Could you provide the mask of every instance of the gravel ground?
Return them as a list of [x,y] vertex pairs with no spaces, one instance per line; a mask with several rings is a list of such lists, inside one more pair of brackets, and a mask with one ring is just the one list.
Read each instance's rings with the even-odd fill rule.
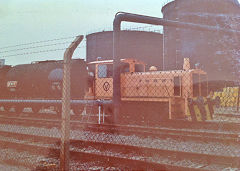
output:
[[[215,165],[213,164],[209,165],[208,163],[198,160],[194,159],[194,161],[185,159],[181,160],[175,158],[175,156],[164,156],[161,154],[156,154],[144,155],[144,150],[140,153],[135,151],[124,153],[118,150],[114,150],[98,148],[89,146],[90,147],[77,148],[79,147],[71,147],[71,150],[82,152],[107,156],[111,156],[123,158],[128,158],[136,160],[140,160],[169,165],[179,166],[193,168],[203,168],[211,170],[222,170],[227,167],[223,165]],[[5,150],[0,151],[1,154],[0,159],[11,160],[21,160],[22,163],[32,163],[30,164],[36,167],[42,166],[44,165],[40,163],[46,162],[55,163],[57,164],[53,166],[57,166],[59,162],[58,160],[51,159],[47,157],[41,156],[31,155],[26,152],[17,153],[13,150],[3,149]],[[106,161],[105,163],[100,165],[99,163],[95,162],[80,163],[78,162],[71,162],[71,166],[72,170],[81,170],[85,169],[96,170],[115,170],[119,168],[107,166],[103,167],[110,164]],[[1,140],[26,144],[29,144],[29,141],[25,141],[7,137],[0,136]],[[33,145],[42,146],[48,146],[52,147],[56,145],[52,144],[47,144],[38,143]],[[30,139],[30,144],[34,144],[31,141]],[[123,168],[128,170],[131,168]],[[233,169],[235,168],[230,168]]]
[[[231,156],[240,157],[240,145],[226,145],[221,143],[211,142],[205,143],[186,141],[188,142],[171,139],[170,138],[166,139],[159,138],[155,139],[150,137],[146,138],[141,138],[135,135],[127,136],[122,135],[118,135],[117,132],[114,134],[107,134],[103,132],[101,133],[94,133],[90,131],[86,131],[78,130],[80,131],[72,130],[71,133],[71,139],[75,139],[100,142],[105,142],[119,144],[123,144],[144,147],[148,147],[152,148],[170,150],[179,151],[192,152],[206,154],[214,154],[227,156]],[[38,135],[53,137],[60,137],[60,131],[56,128],[46,129],[48,128],[41,128],[27,127],[11,125],[6,125],[0,124],[0,131],[7,131],[19,133]]]
[[[89,148],[77,149],[72,148],[72,150],[97,154],[101,155],[118,157],[125,158],[129,158],[135,160],[140,160],[145,161],[162,164],[166,165],[170,165],[179,167],[198,168],[202,168],[210,170],[223,170],[227,168],[227,166],[214,164],[210,164],[206,162],[201,161],[199,158],[198,162],[196,159],[194,160],[183,159],[181,160],[175,158],[175,156],[169,156],[171,155],[165,156],[167,155],[163,156],[162,154],[155,154],[151,156],[147,156],[141,155],[138,154],[133,152],[125,154],[114,151],[106,150],[102,151],[93,147],[87,147]],[[236,168],[228,167],[228,169],[234,170],[238,170],[238,168]]]
[[217,106],[214,110],[215,113],[217,114],[218,113],[233,114],[240,114],[239,110],[237,113],[237,107],[221,107],[217,108]]
[[225,114],[231,114],[240,115],[240,112],[237,112],[237,108],[235,107],[221,107],[219,108],[215,108],[215,113],[213,117],[213,120],[221,122],[227,122],[240,123],[240,118],[234,117],[229,117],[217,115],[219,114],[217,113],[222,114],[220,113]]
[[[149,138],[141,138],[135,135],[127,136],[115,134],[98,133],[94,133],[90,131],[75,131],[71,131],[71,138],[76,139],[92,141],[101,142],[106,142],[110,143],[131,145],[135,146],[169,150],[191,152],[195,152],[205,154],[216,154],[220,155],[240,157],[240,145],[229,145],[229,146],[219,143],[203,143],[186,141],[181,141],[168,138],[169,139],[164,139],[158,138],[156,139],[148,137]],[[26,127],[13,125],[8,125],[0,124],[0,130],[3,131],[21,133],[33,135],[39,135],[53,137],[60,137],[60,131],[56,128],[49,129],[45,128]],[[19,160],[26,162],[32,162],[36,165],[40,162],[47,159],[43,156],[30,155],[26,152],[18,153],[16,151],[9,149],[0,149],[0,160],[8,159]],[[162,157],[158,153],[147,159],[154,162],[159,162],[163,164],[173,164],[178,166],[201,167],[206,167],[207,164],[204,163],[194,162],[187,160],[176,161]],[[86,168],[93,170],[107,170],[107,168],[91,163],[86,163],[82,164],[72,162],[71,167],[75,170],[82,170]],[[147,156],[141,156],[138,154],[122,154],[118,152],[104,150],[104,154],[106,155],[122,157],[127,157],[140,160],[145,160]],[[91,147],[83,149],[74,149],[74,150],[101,154],[103,153],[101,150]],[[5,137],[0,137],[1,138],[10,141],[16,141],[22,143],[27,143],[21,140],[17,140],[13,138]],[[222,170],[225,168],[219,168],[219,166],[210,165],[211,170]],[[43,145],[40,143],[34,142],[33,145]],[[109,167],[109,170],[116,170],[112,168]],[[233,170],[237,170],[229,167],[228,169]],[[52,144],[43,144],[49,146],[48,145],[52,146]],[[32,143],[30,139],[29,142]]]
[[[38,155],[34,155],[30,154],[27,152],[19,152],[13,149],[9,149],[5,148],[6,149],[0,149],[0,161],[1,163],[5,161],[17,162],[17,164],[21,163],[21,165],[27,165],[31,167],[37,167],[41,162],[49,160],[44,156]],[[29,170],[31,169],[27,168],[16,166],[16,170]],[[2,170],[7,170],[9,167],[6,165],[1,166],[5,169]],[[12,169],[13,171],[15,167],[11,166],[13,167]],[[52,158],[51,160],[53,160]]]
[[[3,171],[53,171],[57,171],[59,167],[59,160],[54,159],[45,157],[46,156],[33,155],[26,152],[19,152],[15,150],[11,149],[0,149],[0,170]],[[105,164],[100,162],[87,162],[83,163],[72,161],[70,161],[70,170],[76,171],[79,170],[122,170],[117,167],[105,166]],[[4,161],[8,160],[6,161],[12,161],[12,162],[16,161],[19,163],[30,165],[32,169],[20,166],[11,166],[7,164],[4,164]],[[52,163],[52,165],[48,165],[48,169],[46,169],[46,164],[48,163]]]
[[214,121],[225,122],[240,123],[240,118],[235,117],[231,117],[223,116],[215,114],[213,117],[213,119]]
[[0,164],[0,170],[3,171],[30,171],[30,169],[22,167],[12,166],[5,164]]

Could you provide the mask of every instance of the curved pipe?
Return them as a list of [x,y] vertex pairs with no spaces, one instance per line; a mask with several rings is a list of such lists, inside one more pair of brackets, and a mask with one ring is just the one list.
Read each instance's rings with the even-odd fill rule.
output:
[[215,31],[222,32],[226,34],[240,34],[240,31],[211,26],[189,23],[182,22],[169,20],[164,19],[155,17],[141,15],[123,12],[120,12],[116,13],[115,18],[113,22],[113,60],[114,58],[113,67],[113,92],[114,114],[114,122],[118,122],[119,111],[121,99],[120,75],[120,52],[119,45],[121,26],[121,22],[123,21],[139,23],[155,25],[169,26],[182,28],[189,29],[193,29],[203,31]]
[[240,34],[240,31],[232,29],[228,29],[219,27],[204,25],[191,23],[168,20],[161,18],[154,17],[142,15],[135,14],[123,12],[118,12],[117,14],[116,12],[115,18],[113,24],[113,31],[120,31],[120,26],[122,21],[132,22],[139,23],[155,25],[169,26],[181,28],[198,30],[201,31],[212,31],[217,32],[215,31],[221,32],[226,34],[230,34],[234,33],[236,34]]

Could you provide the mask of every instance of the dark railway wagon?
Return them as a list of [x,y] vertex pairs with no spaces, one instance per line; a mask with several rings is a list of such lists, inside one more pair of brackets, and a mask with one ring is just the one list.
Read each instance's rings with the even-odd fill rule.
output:
[[0,94],[0,96],[3,97],[5,96],[3,95],[5,95],[7,91],[6,82],[6,75],[7,73],[12,67],[8,65],[3,65],[5,66],[0,67],[0,91],[1,89]]
[[[9,71],[4,74],[6,74],[5,79],[5,85],[1,87],[2,89],[0,97],[3,99],[61,99],[62,95],[62,89],[63,67],[63,61],[43,61],[39,62],[35,62],[31,64],[27,64],[19,65],[12,67]],[[83,59],[73,59],[71,65],[71,99],[83,99],[88,86],[87,83],[88,75],[86,63]],[[27,106],[23,106],[15,105],[11,106],[3,106],[7,109],[12,107],[19,108],[18,112]],[[39,106],[35,106],[36,110],[38,110],[44,106],[37,105]]]

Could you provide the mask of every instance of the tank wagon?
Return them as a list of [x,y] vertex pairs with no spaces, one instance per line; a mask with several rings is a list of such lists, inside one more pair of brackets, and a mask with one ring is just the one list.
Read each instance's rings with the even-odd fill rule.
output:
[[[0,71],[1,80],[3,80],[1,83],[1,90],[0,99],[31,99],[61,99],[62,95],[62,89],[63,67],[63,61],[40,61],[38,62],[34,62],[30,64],[17,65],[12,67],[8,66],[3,67]],[[87,67],[85,61],[81,59],[73,59],[71,66],[71,99],[83,99],[85,90],[87,89],[87,77],[88,79],[87,71]],[[15,111],[18,113],[22,111],[24,107],[32,107],[33,112],[38,112],[42,108],[48,107],[49,106],[38,105],[25,106],[28,104],[4,104],[4,107],[7,112],[11,108],[15,108]],[[55,106],[55,110],[59,112],[61,111],[61,106]]]

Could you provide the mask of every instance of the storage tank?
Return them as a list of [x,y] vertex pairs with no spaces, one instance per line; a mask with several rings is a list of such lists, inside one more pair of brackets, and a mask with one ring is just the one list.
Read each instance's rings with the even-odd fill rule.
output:
[[[182,63],[184,58],[190,58],[192,68],[198,62],[203,70],[207,71],[210,80],[234,80],[239,79],[240,66],[239,61],[240,48],[239,44],[240,36],[232,34],[228,35],[216,32],[200,31],[186,29],[182,29],[170,27],[164,27],[164,53],[163,57],[165,69],[169,70],[182,68]],[[240,8],[237,0],[176,0],[167,4],[162,8],[163,18],[166,19],[214,26],[239,30],[240,26]]]
[[[121,58],[135,58],[144,61],[149,67],[153,65],[157,66],[160,71],[162,69],[163,39],[163,35],[159,33],[154,32],[136,31],[122,31],[120,40]],[[87,62],[95,61],[99,56],[103,60],[109,59],[113,59],[113,31],[105,31],[103,32],[99,32],[90,34],[86,36],[87,40],[87,49],[86,58]]]

